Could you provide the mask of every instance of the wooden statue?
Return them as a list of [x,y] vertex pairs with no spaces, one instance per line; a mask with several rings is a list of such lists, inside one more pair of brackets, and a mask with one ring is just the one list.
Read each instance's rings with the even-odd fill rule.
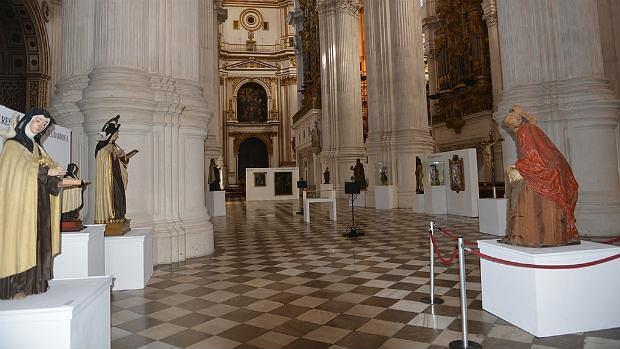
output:
[[91,183],[82,181],[78,176],[79,167],[74,163],[70,163],[67,167],[65,178],[69,178],[80,181],[80,184],[70,187],[64,188],[62,195],[61,214],[61,230],[64,232],[69,232],[80,231],[85,228],[79,216],[80,211],[83,207],[83,197],[85,189]]
[[504,120],[505,125],[515,133],[519,161],[507,168],[507,196],[509,200],[506,235],[501,241],[518,246],[533,247],[550,247],[580,243],[574,213],[578,195],[578,185],[574,177],[570,166],[562,154],[540,128],[536,126],[536,117],[525,112],[518,106],[513,106]]

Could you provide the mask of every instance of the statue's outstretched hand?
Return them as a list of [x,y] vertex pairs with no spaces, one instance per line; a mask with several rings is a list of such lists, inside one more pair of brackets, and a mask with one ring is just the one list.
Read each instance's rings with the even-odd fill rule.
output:
[[52,168],[48,169],[48,176],[63,176],[66,174],[66,170],[64,168],[60,167],[54,167],[56,168]]

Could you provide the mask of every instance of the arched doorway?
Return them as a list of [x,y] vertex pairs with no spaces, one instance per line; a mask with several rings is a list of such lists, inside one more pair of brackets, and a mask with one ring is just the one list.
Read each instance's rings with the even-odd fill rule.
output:
[[269,155],[267,145],[262,141],[257,138],[248,138],[239,145],[237,176],[239,182],[245,182],[246,168],[262,168],[269,167]]
[[50,78],[48,56],[49,52],[47,35],[45,29],[43,11],[36,0],[1,0],[0,5],[0,103],[15,110],[24,112],[35,106],[47,107],[48,101],[47,86]]

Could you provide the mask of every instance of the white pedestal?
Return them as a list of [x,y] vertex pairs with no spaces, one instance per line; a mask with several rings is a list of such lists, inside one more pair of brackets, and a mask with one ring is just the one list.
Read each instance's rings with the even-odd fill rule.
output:
[[479,215],[479,228],[481,232],[498,236],[504,236],[506,228],[507,199],[501,198],[496,199],[478,199]]
[[416,200],[416,205],[414,209],[414,212],[420,213],[424,213],[426,212],[425,207],[425,194],[416,194],[415,198]]
[[134,229],[122,236],[105,236],[105,274],[115,277],[113,290],[122,290],[141,289],[145,286],[153,272],[152,239],[152,231],[145,229]]
[[84,230],[77,232],[62,232],[61,241],[61,254],[54,259],[54,279],[69,278],[75,278],[93,276],[101,276],[105,275],[105,259],[104,236],[105,225],[89,225]]
[[63,349],[109,349],[111,345],[110,326],[110,286],[112,278],[107,276],[76,279],[58,279],[50,281],[50,287],[46,293],[30,296],[21,300],[0,301],[0,349],[34,349],[38,348]]
[[207,191],[207,207],[208,213],[212,216],[226,216],[225,195],[225,191]]
[[321,184],[320,187],[320,197],[323,198],[335,198],[336,196],[335,190],[334,189],[333,184]]
[[447,214],[446,189],[446,185],[442,186],[432,186],[425,191],[425,203],[426,213],[431,214]]
[[[353,202],[353,206],[358,207],[366,207],[366,191],[362,191],[358,194],[357,194]],[[350,205],[351,195],[346,194]]]
[[305,196],[303,200],[304,206],[304,211],[303,209],[304,218],[304,222],[310,223],[310,203],[330,203],[330,220],[335,221],[337,220],[336,202],[336,198],[305,198]]
[[[538,337],[544,337],[620,327],[620,259],[590,267],[577,269],[547,270],[516,267],[481,260],[482,308],[487,311]],[[583,241],[578,245],[549,248],[526,248],[501,244],[494,240],[485,240],[477,242],[481,252],[496,257],[512,261],[544,265],[575,264],[593,261],[620,253],[620,247]]]
[[392,185],[387,186],[375,186],[375,209],[392,209],[398,207],[398,201],[396,195],[396,188]]

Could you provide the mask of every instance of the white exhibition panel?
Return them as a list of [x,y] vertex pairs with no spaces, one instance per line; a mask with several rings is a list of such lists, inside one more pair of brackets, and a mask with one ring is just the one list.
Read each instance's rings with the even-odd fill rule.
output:
[[484,233],[499,236],[504,236],[506,231],[507,209],[507,204],[508,200],[503,198],[494,199],[488,198],[478,200],[479,210],[479,230]]
[[210,216],[226,216],[225,195],[225,191],[207,191],[207,209]]
[[152,236],[152,231],[148,229],[134,229],[121,236],[105,236],[105,273],[114,277],[113,291],[123,290],[140,289],[144,288],[153,273]]
[[[478,208],[479,190],[476,149],[472,148],[464,149],[445,152],[429,154],[425,161],[429,163],[435,161],[443,162],[446,208],[448,214],[472,217],[478,217]],[[457,192],[452,190],[450,186],[449,160],[455,155],[463,159],[464,173],[464,190]],[[424,169],[425,190],[426,200],[442,200],[440,191],[428,190],[436,187],[430,185],[430,176],[426,165]],[[429,205],[427,202],[427,213],[438,214],[434,212],[430,212],[429,209],[439,208],[440,205],[434,203]],[[428,199],[429,194],[433,197]]]
[[[538,337],[543,337],[607,329],[620,327],[620,259],[586,268],[551,270],[516,267],[490,262],[481,258],[482,308],[500,318]],[[547,248],[532,248],[518,247],[499,243],[495,240],[482,240],[477,243],[481,253],[515,262],[545,265],[569,265],[594,261],[620,253],[620,247],[584,241],[577,245]]]
[[[297,167],[284,167],[280,168],[246,168],[246,201],[277,200],[294,200],[299,199],[299,190],[297,187],[297,181],[299,181],[299,171]],[[292,182],[291,180],[292,191],[292,195],[275,195],[275,173],[279,172],[292,172]],[[254,173],[265,173],[265,186],[255,186],[254,177]]]
[[414,212],[420,213],[424,213],[426,212],[425,203],[425,194],[416,194],[416,205],[414,209]]
[[[356,194],[354,198],[353,205],[355,207],[366,207],[366,195],[367,191],[366,190],[362,190],[359,194]],[[347,194],[348,202],[349,207],[351,204],[351,195]]]
[[392,185],[377,185],[374,190],[375,200],[375,209],[392,209],[398,207],[398,199],[396,195],[396,186]]
[[[70,163],[71,143],[71,131],[64,127],[55,124],[42,139],[42,145],[54,161],[64,168]],[[9,128],[12,118],[24,116],[24,114],[11,109],[4,106],[0,105],[0,130],[5,130]],[[0,151],[3,149],[4,138],[0,136]]]
[[105,225],[89,225],[80,232],[61,232],[61,254],[54,259],[54,279],[87,277],[90,276],[101,276],[105,275],[105,252],[104,235]]
[[59,279],[51,280],[49,289],[46,293],[29,296],[21,300],[6,300],[0,302],[0,349],[109,349],[111,345],[110,318],[110,286],[113,278],[107,276],[73,279]]

